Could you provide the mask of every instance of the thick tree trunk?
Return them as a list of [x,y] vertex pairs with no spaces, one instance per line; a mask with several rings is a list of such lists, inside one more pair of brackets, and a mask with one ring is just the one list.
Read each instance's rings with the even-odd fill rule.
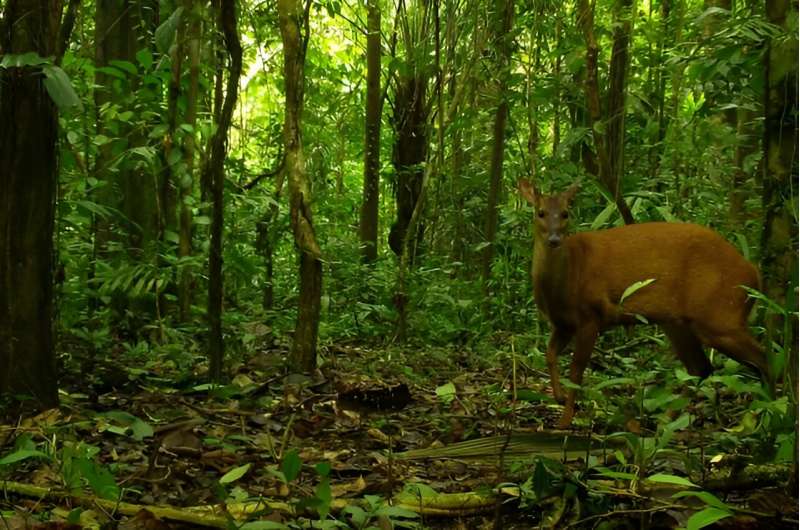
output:
[[313,224],[311,206],[311,185],[306,172],[302,141],[302,119],[305,77],[304,71],[306,50],[309,36],[308,12],[304,10],[300,0],[278,0],[279,23],[283,43],[285,95],[286,99],[284,129],[286,168],[289,185],[290,215],[295,241],[300,257],[300,292],[298,304],[298,313],[293,343],[289,359],[292,369],[304,372],[312,372],[316,367],[316,350],[321,304],[322,280],[321,251],[316,240]]
[[219,25],[223,35],[226,49],[230,60],[225,94],[216,131],[212,139],[212,151],[208,168],[210,173],[207,179],[211,186],[212,214],[209,260],[209,288],[208,301],[210,378],[217,382],[221,381],[224,355],[224,345],[222,333],[222,320],[223,277],[222,264],[223,211],[224,167],[229,130],[238,93],[239,80],[242,68],[242,51],[238,33],[235,0],[220,0],[219,13]]
[[379,193],[380,149],[381,110],[380,66],[381,48],[380,10],[377,0],[369,0],[367,4],[368,13],[367,56],[367,80],[365,134],[363,198],[360,221],[360,233],[362,260],[368,263],[377,260],[377,249]]
[[598,178],[614,197],[617,208],[626,224],[632,224],[634,220],[629,208],[620,194],[618,187],[618,181],[612,179],[613,175],[606,134],[603,130],[602,117],[598,76],[598,47],[594,32],[594,12],[587,0],[578,0],[576,13],[578,25],[581,29],[586,43],[586,67],[585,90],[589,123],[594,141],[597,159],[596,164],[587,159],[590,153],[585,153],[585,164],[587,171],[591,173],[595,171]]
[[[58,406],[57,378],[52,329],[53,307],[53,238],[57,177],[56,145],[58,128],[56,107],[43,86],[43,76],[37,68],[0,68],[0,394],[11,393],[32,396],[39,408]],[[0,54],[34,53],[46,58],[55,54],[62,3],[58,0],[8,0],[5,4],[3,19],[4,30],[0,36]]]
[[[764,109],[765,109],[763,198],[764,224],[761,245],[761,266],[765,293],[773,300],[791,310],[796,310],[796,294],[792,291],[798,286],[797,221],[796,214],[798,170],[798,102],[797,97],[798,69],[797,64],[798,42],[796,34],[788,33],[770,41],[765,56],[765,73],[766,85]],[[786,323],[777,315],[766,323],[770,340],[782,340],[791,353],[789,362],[793,384],[797,385],[797,321],[794,316],[791,323]],[[789,26],[787,18],[791,12],[797,13],[797,2],[790,0],[767,0],[766,5],[767,20],[785,30]],[[779,335],[781,328],[786,329],[789,333],[783,336]]]

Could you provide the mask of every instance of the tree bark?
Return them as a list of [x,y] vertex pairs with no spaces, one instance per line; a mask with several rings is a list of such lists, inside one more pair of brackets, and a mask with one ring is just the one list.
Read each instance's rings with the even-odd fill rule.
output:
[[[0,393],[31,395],[40,409],[58,406],[57,377],[52,330],[53,308],[53,239],[57,178],[57,150],[58,122],[56,107],[43,86],[43,76],[38,68],[0,68]],[[61,6],[60,0],[7,0],[4,11],[4,30],[0,36],[0,54],[35,53],[42,57],[56,55]]]
[[[189,18],[187,36],[187,45],[189,64],[189,82],[186,108],[185,123],[191,127],[191,131],[185,132],[183,147],[183,155],[185,166],[185,174],[179,183],[180,210],[179,225],[179,245],[178,250],[179,258],[186,259],[192,255],[192,216],[191,203],[194,180],[195,154],[195,130],[197,114],[200,65],[200,14],[195,11],[195,0],[184,0],[185,13]],[[179,269],[179,284],[178,288],[179,310],[179,317],[181,322],[188,322],[191,306],[194,280],[190,268],[184,265]]]
[[[624,174],[624,141],[625,101],[626,97],[629,61],[629,44],[632,26],[631,0],[618,0],[616,4],[615,13],[612,53],[609,75],[610,79],[608,92],[607,109],[608,119],[607,123],[608,169],[609,173],[606,181],[615,197],[619,196],[619,184]],[[632,217],[626,220],[627,225],[633,221]]]
[[367,81],[365,131],[364,177],[363,198],[360,221],[360,232],[362,261],[368,263],[377,260],[380,153],[381,105],[380,73],[381,69],[381,26],[380,10],[377,0],[368,0],[367,5],[368,12],[367,43]]
[[294,236],[300,259],[300,291],[294,339],[289,360],[292,370],[310,372],[316,368],[316,349],[321,305],[322,277],[321,251],[317,242],[313,224],[311,205],[311,186],[306,171],[302,141],[302,119],[305,77],[304,70],[309,30],[308,22],[310,2],[304,7],[300,0],[279,0],[277,5],[284,53],[285,110],[284,133],[286,168],[289,186],[290,215]]
[[[798,227],[796,215],[798,167],[797,159],[798,131],[798,107],[797,94],[798,72],[797,64],[798,42],[796,34],[787,33],[769,41],[765,58],[765,72],[766,86],[764,103],[765,121],[763,146],[764,152],[763,199],[764,221],[761,244],[761,266],[764,292],[772,299],[789,310],[796,310],[796,296],[792,290],[798,286],[797,273],[798,269],[797,240]],[[791,353],[789,362],[793,383],[797,385],[797,320],[794,316],[788,326],[778,314],[767,322],[768,338],[782,341]],[[766,0],[766,12],[768,21],[786,30],[789,25],[787,19],[789,13],[797,11],[797,2],[792,0]],[[782,328],[786,333],[779,335]]]
[[[432,4],[421,0],[416,0],[406,9],[403,4],[398,11],[406,53],[406,70],[397,76],[392,123],[395,134],[392,157],[396,178],[396,189],[397,217],[389,232],[389,246],[399,258],[407,247],[411,253],[408,263],[413,266],[420,251],[425,227],[420,217],[413,232],[407,235],[407,230],[421,193],[424,169],[428,151],[428,99],[427,94],[428,70],[424,62],[430,43],[429,10]],[[403,243],[408,236],[411,244],[407,246]]]
[[611,162],[609,158],[608,142],[605,129],[608,125],[602,121],[598,75],[598,46],[594,32],[594,12],[587,0],[578,0],[576,13],[578,25],[583,33],[586,45],[586,74],[584,87],[586,99],[589,122],[594,142],[597,159],[596,165],[590,159],[590,154],[587,149],[584,158],[584,162],[587,172],[596,174],[601,183],[607,188],[614,198],[617,208],[626,224],[632,224],[634,220],[629,208],[620,194],[617,181],[612,180],[613,176]]
[[[484,300],[488,302],[490,293],[489,285],[491,277],[491,269],[494,253],[494,243],[496,238],[497,218],[497,208],[501,189],[503,170],[503,159],[505,143],[505,130],[508,117],[508,110],[507,89],[508,83],[513,20],[514,16],[514,0],[495,0],[495,18],[494,24],[496,44],[495,48],[497,71],[499,77],[496,88],[499,100],[494,119],[490,172],[490,180],[487,201],[484,236],[486,245],[483,250],[482,261],[482,272]],[[483,305],[486,312],[489,308],[488,303]]]
[[222,333],[222,310],[223,282],[222,259],[224,166],[229,130],[238,93],[239,80],[242,68],[242,50],[238,33],[235,0],[219,0],[219,23],[229,60],[228,77],[218,125],[212,140],[212,151],[208,168],[210,173],[207,179],[211,186],[212,213],[209,261],[209,288],[208,301],[210,378],[217,382],[221,381],[224,355],[224,345]]

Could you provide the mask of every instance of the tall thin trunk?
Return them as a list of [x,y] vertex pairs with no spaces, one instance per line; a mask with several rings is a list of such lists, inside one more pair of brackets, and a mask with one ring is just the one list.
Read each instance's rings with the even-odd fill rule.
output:
[[[631,6],[632,0],[617,0],[614,29],[612,53],[609,75],[609,84],[607,106],[608,121],[607,126],[608,167],[609,173],[606,180],[615,196],[619,196],[619,184],[624,175],[624,143],[625,103],[629,64],[629,44],[631,32],[632,20]],[[626,220],[626,224],[632,222],[632,219]]]
[[[191,129],[185,133],[183,146],[186,175],[179,184],[180,209],[179,228],[179,258],[185,259],[192,255],[192,213],[190,203],[194,181],[195,153],[195,130],[197,113],[200,67],[200,14],[195,11],[195,0],[184,0],[185,11],[188,18],[187,44],[189,64],[189,83],[187,96],[185,122]],[[190,268],[184,265],[179,272],[179,286],[178,290],[179,308],[179,317],[182,322],[188,321],[192,300],[192,285],[194,281]]]
[[[48,408],[58,406],[57,375],[52,326],[53,310],[53,240],[57,177],[57,154],[58,120],[55,105],[45,89],[39,68],[0,68],[0,394],[12,393],[32,396],[39,408]],[[61,7],[60,0],[6,0],[0,36],[0,54],[35,53],[42,57],[55,55]]]
[[210,378],[217,382],[221,381],[224,355],[224,345],[222,333],[222,306],[223,290],[222,247],[224,208],[223,196],[224,180],[224,165],[229,130],[238,93],[239,80],[242,68],[242,50],[238,33],[235,0],[219,0],[219,19],[218,23],[223,34],[226,51],[229,57],[228,78],[218,124],[212,140],[211,158],[207,167],[210,173],[207,179],[211,186],[212,214],[209,260],[209,287],[208,302]]
[[424,170],[422,166],[427,159],[429,134],[428,119],[428,100],[427,91],[429,68],[421,62],[429,49],[429,19],[431,3],[420,0],[416,1],[406,9],[402,3],[397,16],[401,18],[403,40],[406,50],[407,70],[397,76],[392,123],[395,135],[392,158],[397,180],[395,191],[398,216],[389,231],[389,246],[398,257],[404,250],[406,237],[410,237],[410,265],[414,264],[421,247],[424,225],[421,219],[417,224],[414,232],[407,235],[407,230],[421,193]]
[[585,164],[588,172],[596,171],[599,180],[613,195],[617,208],[626,224],[632,224],[634,220],[629,208],[620,194],[618,187],[618,182],[612,179],[613,175],[606,135],[599,126],[602,119],[598,73],[598,46],[594,32],[594,14],[593,7],[589,5],[588,0],[578,0],[576,13],[578,25],[581,29],[586,43],[586,75],[584,88],[586,96],[590,128],[592,132],[597,158],[596,164],[589,160],[587,152],[585,158]]
[[377,0],[368,0],[367,5],[368,13],[367,56],[367,78],[366,101],[365,133],[364,172],[363,198],[360,221],[360,234],[363,262],[374,262],[377,258],[380,153],[381,105],[380,70],[381,45],[380,10]]
[[317,242],[312,219],[310,182],[306,172],[302,141],[302,120],[305,78],[304,67],[309,33],[308,10],[304,9],[300,0],[278,0],[279,23],[283,44],[284,57],[285,107],[284,136],[287,175],[289,185],[290,215],[295,241],[300,256],[300,291],[294,339],[289,359],[291,367],[295,370],[309,372],[316,368],[316,350],[321,304],[322,280],[321,251]]
[[[490,172],[490,183],[487,201],[484,236],[487,245],[483,248],[482,263],[482,273],[485,301],[489,300],[489,286],[491,275],[491,268],[494,255],[494,244],[496,236],[497,220],[497,209],[502,182],[503,168],[503,159],[505,143],[505,131],[509,110],[507,96],[511,43],[512,36],[511,31],[514,15],[514,0],[496,0],[495,5],[497,19],[494,23],[495,29],[497,68],[499,79],[496,89],[499,100],[494,119]],[[488,311],[489,305],[485,304],[484,309]]]
[[[561,111],[562,90],[561,89],[561,69],[562,57],[559,53],[554,60],[555,95],[553,106],[553,132],[552,155],[557,156],[560,143]],[[556,49],[560,49],[562,37],[562,21],[560,11],[557,15],[555,34],[556,44]]]

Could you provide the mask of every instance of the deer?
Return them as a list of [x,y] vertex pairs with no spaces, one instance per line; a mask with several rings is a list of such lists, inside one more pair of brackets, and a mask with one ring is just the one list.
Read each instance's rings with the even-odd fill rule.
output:
[[550,323],[551,333],[545,354],[554,398],[565,406],[557,427],[565,429],[571,425],[575,413],[576,391],[573,387],[565,394],[559,379],[558,357],[574,339],[574,351],[570,366],[570,381],[579,387],[599,335],[614,326],[637,324],[643,321],[659,325],[669,340],[672,350],[691,375],[705,378],[714,370],[703,349],[710,346],[735,360],[759,371],[764,381],[771,382],[768,358],[748,327],[748,319],[753,303],[745,288],[760,289],[760,273],[735,247],[713,230],[696,224],[671,222],[649,222],[593,231],[570,233],[570,207],[578,189],[577,182],[561,193],[542,195],[528,179],[518,181],[519,194],[533,206],[533,256],[531,270],[535,304]]

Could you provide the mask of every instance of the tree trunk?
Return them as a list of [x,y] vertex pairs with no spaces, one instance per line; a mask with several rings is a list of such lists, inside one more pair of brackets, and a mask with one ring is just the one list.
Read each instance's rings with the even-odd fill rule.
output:
[[363,200],[360,221],[360,232],[362,261],[368,263],[377,260],[377,247],[379,200],[380,142],[381,114],[380,62],[381,52],[380,9],[377,0],[367,0],[368,16],[367,53],[367,79],[364,169]]
[[[96,216],[94,224],[95,258],[110,261],[112,268],[121,261],[127,263],[154,263],[157,259],[157,244],[163,233],[165,220],[170,210],[169,199],[165,196],[168,180],[145,165],[136,166],[119,153],[147,145],[147,140],[142,128],[134,128],[132,124],[97,114],[97,133],[111,139],[100,147],[95,167],[96,178],[106,184],[96,192],[94,200],[113,211],[119,211],[121,215],[114,218]],[[130,0],[99,0],[96,7],[95,24],[95,79],[94,97],[96,109],[100,110],[110,104],[117,103],[124,107],[126,98],[137,91],[138,76],[126,74],[123,80],[103,72],[100,67],[114,68],[112,61],[137,63],[136,54],[139,49],[147,47],[146,40],[155,22],[150,10],[153,5],[149,2],[134,2]],[[135,299],[124,293],[115,293],[111,303],[117,318],[121,318],[124,311],[130,310],[139,322],[132,323],[130,331],[136,336],[142,324],[146,323],[159,313],[156,298],[142,296]],[[108,245],[115,241],[122,243],[126,251],[123,255],[113,253]],[[100,306],[96,300],[91,306]]]
[[[552,156],[557,158],[560,142],[561,112],[561,101],[562,97],[561,82],[561,70],[562,56],[558,54],[554,61],[555,96],[553,106],[553,131]],[[562,37],[562,24],[561,13],[558,11],[557,16],[555,33],[556,45],[556,49],[560,49]]]
[[309,36],[308,11],[304,10],[300,0],[278,0],[279,21],[284,53],[285,111],[284,134],[286,165],[289,186],[290,214],[295,241],[300,256],[300,291],[294,339],[289,360],[292,369],[308,373],[316,369],[316,348],[321,306],[322,276],[321,251],[316,240],[312,219],[310,182],[306,172],[302,141],[302,119],[305,76],[304,71],[306,50]]
[[592,162],[589,151],[583,159],[588,173],[596,172],[597,177],[613,196],[619,212],[626,224],[632,224],[634,220],[629,208],[619,193],[618,181],[612,180],[613,176],[611,162],[609,157],[608,142],[602,121],[598,75],[598,47],[594,32],[594,12],[587,0],[578,0],[576,13],[578,25],[581,29],[586,43],[586,67],[585,90],[590,129],[592,130],[597,159],[596,163]]
[[[797,237],[798,229],[796,216],[798,167],[797,162],[798,122],[798,108],[797,93],[798,73],[797,64],[798,40],[794,30],[770,41],[765,56],[765,71],[766,87],[764,104],[765,124],[763,145],[764,153],[763,201],[764,221],[761,245],[761,265],[764,291],[770,298],[791,311],[796,309],[797,266]],[[793,384],[797,385],[797,319],[793,316],[791,323],[784,323],[778,314],[767,321],[768,339],[781,340],[792,354],[789,359]],[[789,0],[766,0],[766,12],[768,21],[786,30],[790,27],[787,18],[789,14],[797,12],[797,2]],[[781,328],[789,332],[779,336]]]
[[511,32],[514,16],[514,0],[496,0],[495,5],[497,19],[494,22],[496,45],[495,49],[497,69],[499,79],[496,88],[499,100],[494,119],[492,152],[491,157],[489,190],[488,194],[484,236],[486,244],[483,250],[482,261],[482,271],[484,302],[484,311],[488,313],[490,294],[489,284],[491,276],[491,269],[494,253],[494,243],[496,238],[497,218],[497,209],[502,182],[503,168],[503,159],[505,143],[505,131],[508,115],[507,87],[508,83],[511,40],[513,36]]
[[750,110],[740,108],[737,112],[737,142],[734,154],[734,170],[729,197],[729,219],[732,227],[739,227],[745,219],[745,203],[746,193],[743,188],[748,180],[753,176],[753,172],[747,170],[746,163],[748,157],[757,151],[759,142],[756,132],[755,113]]
[[208,168],[210,173],[207,179],[211,186],[212,213],[209,261],[209,288],[208,301],[210,378],[217,383],[222,380],[222,367],[224,355],[224,345],[222,333],[222,310],[223,282],[222,259],[224,166],[229,129],[236,102],[242,66],[242,54],[237,25],[236,0],[219,0],[219,26],[224,38],[225,47],[230,60],[228,71],[228,78],[218,124],[212,140],[212,151]]
[[[191,132],[185,132],[183,147],[185,167],[185,176],[179,183],[180,210],[179,227],[179,258],[186,259],[192,255],[192,219],[191,202],[194,179],[195,155],[195,131],[197,112],[200,66],[200,13],[195,11],[195,0],[184,0],[185,14],[189,17],[187,34],[188,38],[187,43],[189,66],[189,83],[187,97],[185,121],[191,128]],[[191,306],[194,280],[190,268],[184,265],[179,269],[179,284],[178,288],[179,310],[179,317],[181,322],[188,322]]]
[[[619,196],[619,184],[624,175],[624,135],[625,101],[627,90],[627,84],[629,61],[629,45],[632,23],[631,0],[618,0],[616,4],[612,54],[609,75],[610,79],[609,84],[607,107],[608,120],[607,125],[608,134],[607,139],[609,172],[606,181],[615,197]],[[634,221],[632,217],[626,220],[627,225]]]
[[[58,406],[57,379],[52,330],[53,308],[53,237],[57,179],[57,156],[56,145],[58,133],[57,111],[43,84],[43,76],[38,68],[0,68],[0,394],[12,393],[32,396],[40,409]],[[62,5],[59,0],[8,0],[5,4],[0,42],[0,54],[34,53],[46,58],[55,54]]]
[[[397,177],[396,193],[397,219],[390,229],[389,245],[396,255],[401,256],[404,247],[403,243],[410,220],[420,195],[422,179],[424,171],[423,166],[427,156],[428,129],[427,125],[426,96],[427,78],[419,68],[413,76],[405,75],[400,77],[395,92],[395,113],[393,122],[395,129],[395,142],[393,150],[393,163]],[[425,225],[419,222],[415,233],[411,235],[411,244],[409,248],[411,255],[409,263],[413,265],[420,246]]]

